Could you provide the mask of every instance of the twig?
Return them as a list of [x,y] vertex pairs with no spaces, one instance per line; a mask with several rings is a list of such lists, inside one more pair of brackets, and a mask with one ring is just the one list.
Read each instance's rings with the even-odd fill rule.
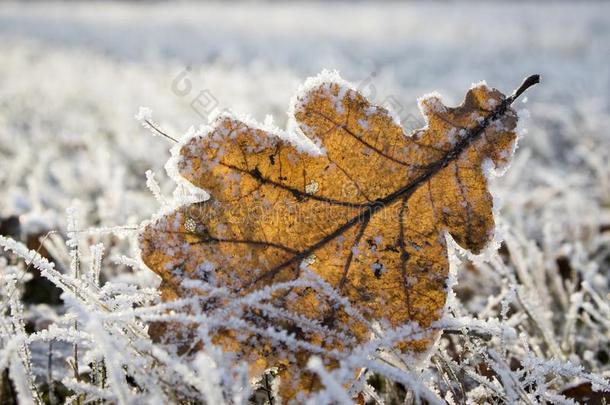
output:
[[151,121],[145,118],[144,122],[157,133],[174,142],[174,143],[178,143],[178,140],[171,136],[166,133],[160,129],[159,129],[157,125]]
[[467,335],[469,336],[478,338],[485,341],[490,341],[493,337],[491,333],[488,333],[476,331],[466,328],[466,330],[456,329],[443,329],[443,334],[452,335]]
[[269,400],[269,405],[273,405],[273,399],[271,393],[271,389],[268,380],[268,375],[266,372],[264,376],[265,386],[265,390],[267,394],[268,402]]

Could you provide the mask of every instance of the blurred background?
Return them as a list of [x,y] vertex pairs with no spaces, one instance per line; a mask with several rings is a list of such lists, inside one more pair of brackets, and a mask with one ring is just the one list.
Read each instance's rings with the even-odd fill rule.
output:
[[527,74],[541,73],[543,83],[528,94],[529,103],[516,105],[518,109],[527,108],[533,119],[527,125],[530,134],[523,139],[525,165],[534,169],[521,171],[517,183],[551,181],[549,173],[564,181],[577,177],[578,187],[591,187],[608,198],[607,173],[603,173],[604,188],[593,185],[592,170],[600,170],[598,159],[607,160],[610,122],[610,4],[598,2],[455,2],[224,2],[34,2],[0,3],[0,219],[19,215],[22,227],[52,229],[62,225],[64,209],[78,199],[82,205],[81,212],[88,226],[138,223],[153,211],[157,205],[145,186],[145,170],[152,169],[166,192],[173,187],[162,171],[170,145],[165,139],[151,137],[133,117],[141,105],[152,109],[154,119],[171,134],[180,135],[190,127],[206,123],[210,113],[227,108],[263,120],[268,113],[282,126],[289,100],[300,82],[324,69],[336,69],[376,102],[395,110],[409,130],[422,124],[415,98],[437,89],[449,103],[458,104],[471,83],[482,80],[508,94]]

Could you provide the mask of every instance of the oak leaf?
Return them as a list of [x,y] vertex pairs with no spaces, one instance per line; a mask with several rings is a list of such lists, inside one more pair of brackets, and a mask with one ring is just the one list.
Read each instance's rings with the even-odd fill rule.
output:
[[[282,379],[280,394],[284,399],[294,398],[299,391],[315,391],[321,383],[304,369],[310,354],[320,354],[330,368],[338,364],[336,353],[347,352],[383,330],[395,329],[411,323],[425,330],[442,317],[447,294],[448,263],[446,233],[468,252],[480,253],[494,234],[493,202],[488,189],[487,172],[507,166],[515,148],[517,115],[509,105],[536,77],[509,98],[482,83],[471,87],[460,107],[445,107],[438,96],[423,97],[419,103],[428,125],[407,136],[391,112],[370,103],[365,97],[337,77],[322,76],[305,84],[290,108],[296,131],[277,133],[229,115],[220,116],[206,133],[193,136],[178,147],[174,166],[184,179],[212,195],[208,200],[183,206],[148,223],[139,238],[143,262],[162,278],[161,291],[164,302],[200,295],[203,314],[226,316],[225,324],[212,324],[212,341],[250,364],[253,376],[276,366]],[[197,340],[197,323],[158,322],[150,326],[152,339],[178,345],[183,353],[199,350],[204,344]],[[437,334],[433,332],[397,342],[401,350],[419,354],[427,350]],[[253,305],[235,305],[241,298],[262,290],[268,294]],[[184,283],[185,278],[202,281],[197,288]],[[302,134],[319,147],[305,148]]]

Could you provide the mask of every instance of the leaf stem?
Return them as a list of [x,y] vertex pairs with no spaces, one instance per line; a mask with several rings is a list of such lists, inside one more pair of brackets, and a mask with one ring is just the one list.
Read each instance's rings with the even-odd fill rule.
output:
[[516,89],[513,93],[507,100],[508,100],[508,104],[512,104],[514,101],[516,99],[524,92],[529,88],[534,85],[540,82],[540,75],[538,74],[534,74],[524,79],[524,80],[518,89]]

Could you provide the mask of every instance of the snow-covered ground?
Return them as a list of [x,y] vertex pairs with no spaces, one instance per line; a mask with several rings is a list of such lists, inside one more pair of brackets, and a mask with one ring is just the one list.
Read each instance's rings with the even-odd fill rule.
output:
[[[539,323],[549,328],[548,334],[524,333],[541,347],[529,347],[542,359],[558,358],[548,339],[557,339],[563,358],[596,373],[609,373],[609,335],[610,243],[610,4],[601,2],[555,3],[380,3],[158,3],[0,3],[0,221],[18,215],[21,229],[13,235],[18,238],[66,228],[66,208],[76,207],[77,228],[137,225],[159,207],[146,185],[145,170],[152,169],[164,193],[170,194],[174,186],[163,170],[171,143],[161,137],[153,137],[133,117],[141,105],[152,109],[154,118],[169,134],[180,134],[204,123],[213,111],[228,108],[263,121],[268,113],[283,126],[290,97],[300,82],[324,69],[336,69],[372,99],[394,109],[409,129],[422,125],[415,98],[437,89],[451,105],[459,102],[471,83],[482,80],[508,94],[529,74],[540,73],[543,81],[518,103],[527,133],[521,141],[515,160],[507,175],[495,180],[493,187],[503,206],[500,214],[516,274],[514,279],[493,271],[494,265],[476,264],[475,271],[461,271],[457,291],[462,315],[500,316],[489,297],[516,295],[514,284],[532,301]],[[143,271],[131,273],[126,258],[118,265],[102,266],[103,278],[154,286],[154,278]],[[602,326],[581,325],[578,331],[562,329],[581,309],[578,299],[602,314],[591,322]],[[133,243],[104,235],[108,260],[121,255],[136,257]],[[594,296],[606,300],[605,307],[595,301]]]

